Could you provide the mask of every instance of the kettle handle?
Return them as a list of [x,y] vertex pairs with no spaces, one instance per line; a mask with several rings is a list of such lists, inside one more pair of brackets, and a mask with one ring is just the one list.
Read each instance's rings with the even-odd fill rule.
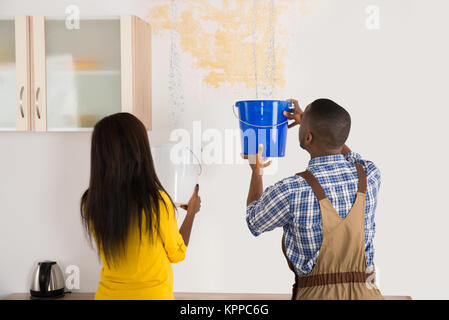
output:
[[39,284],[40,292],[44,294],[47,293],[50,280],[51,266],[56,263],[54,262],[42,262],[38,264],[40,265],[39,272]]

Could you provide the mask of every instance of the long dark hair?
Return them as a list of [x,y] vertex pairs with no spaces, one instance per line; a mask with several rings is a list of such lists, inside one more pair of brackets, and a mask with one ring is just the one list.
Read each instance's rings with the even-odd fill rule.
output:
[[92,134],[91,149],[91,166],[89,187],[81,197],[81,215],[84,228],[91,242],[93,234],[99,253],[103,252],[107,264],[117,264],[120,258],[125,252],[127,236],[137,221],[140,234],[142,238],[142,215],[145,215],[145,226],[152,241],[159,233],[159,200],[163,200],[159,191],[165,191],[155,171],[147,132],[141,121],[129,113],[117,113],[101,119],[95,126]]

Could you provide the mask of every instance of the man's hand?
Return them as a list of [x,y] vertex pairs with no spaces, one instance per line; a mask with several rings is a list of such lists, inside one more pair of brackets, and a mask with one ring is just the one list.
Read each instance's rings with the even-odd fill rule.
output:
[[272,162],[271,160],[266,162],[266,158],[262,157],[263,151],[263,144],[259,144],[258,149],[258,154],[256,155],[252,154],[248,156],[249,155],[245,155],[244,158],[249,160],[249,164],[254,174],[263,175],[263,169],[269,166]]
[[201,205],[201,199],[198,194],[199,192],[199,185],[197,184],[194,189],[194,191],[187,205],[181,205],[181,208],[187,211],[187,213],[194,214],[195,214],[200,211]]
[[267,167],[271,164],[271,161],[265,162],[267,160],[262,156],[263,152],[263,145],[259,143],[258,150],[258,154],[254,155],[244,156],[244,158],[248,159],[252,172],[250,185],[247,200],[247,205],[254,201],[259,200],[263,193],[263,183],[262,181],[263,169]]
[[303,111],[300,107],[298,101],[294,99],[287,99],[287,101],[292,103],[294,106],[294,112],[292,113],[290,113],[286,111],[283,112],[283,115],[287,118],[291,120],[293,120],[295,121],[288,125],[288,128],[290,128],[301,124],[301,122]]

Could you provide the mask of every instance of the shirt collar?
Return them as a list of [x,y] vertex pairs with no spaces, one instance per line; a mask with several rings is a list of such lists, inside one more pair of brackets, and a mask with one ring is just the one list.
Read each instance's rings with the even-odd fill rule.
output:
[[312,158],[309,162],[307,170],[308,169],[309,169],[316,166],[322,165],[326,165],[336,163],[346,162],[345,156],[341,154],[337,154],[335,155],[331,155],[323,156]]

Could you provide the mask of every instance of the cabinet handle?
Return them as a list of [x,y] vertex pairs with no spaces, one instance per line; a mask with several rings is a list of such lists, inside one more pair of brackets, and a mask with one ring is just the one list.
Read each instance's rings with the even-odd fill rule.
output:
[[40,87],[38,87],[36,93],[36,97],[35,101],[36,111],[38,119],[42,118],[41,117],[40,115],[39,104],[39,99]]
[[24,118],[23,102],[23,98],[24,86],[22,86],[20,92],[20,98],[19,103],[20,107],[21,117]]

